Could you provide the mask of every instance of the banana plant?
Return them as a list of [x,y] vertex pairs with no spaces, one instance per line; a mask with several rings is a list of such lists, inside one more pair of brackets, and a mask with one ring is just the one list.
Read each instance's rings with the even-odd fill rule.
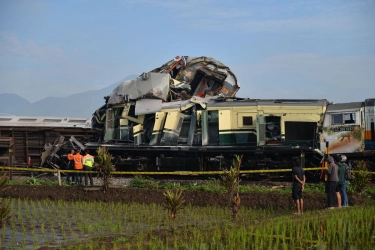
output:
[[112,162],[112,155],[109,153],[107,148],[103,147],[99,147],[97,150],[97,158],[94,165],[98,178],[102,178],[103,184],[103,188],[104,192],[106,192],[111,182],[113,172],[115,171],[115,168]]
[[183,194],[182,190],[178,189],[174,190],[166,190],[163,194],[165,198],[165,200],[163,204],[162,204],[164,208],[168,209],[168,211],[170,211],[172,220],[173,219],[175,219],[177,212],[183,205],[185,202],[185,201],[182,194]]
[[[235,219],[237,218],[237,214],[239,210],[240,204],[239,186],[240,178],[240,168],[242,164],[242,155],[236,155],[234,159],[233,160],[231,168],[228,170],[224,170],[224,172],[222,176],[221,175],[220,185],[224,187],[227,191],[228,195],[229,206],[231,207],[232,213],[232,218]],[[236,195],[234,195],[235,190],[238,190],[237,191]]]

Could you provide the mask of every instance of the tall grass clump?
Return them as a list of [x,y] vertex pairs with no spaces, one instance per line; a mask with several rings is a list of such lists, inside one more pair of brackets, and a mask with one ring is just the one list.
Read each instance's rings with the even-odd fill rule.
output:
[[[232,217],[234,221],[237,217],[237,216],[240,206],[239,184],[240,180],[240,169],[242,162],[242,156],[236,155],[234,159],[233,160],[230,170],[224,170],[224,174],[221,177],[220,183],[227,191],[229,203],[229,206],[231,207]],[[235,190],[236,191],[236,195],[234,195]]]
[[[10,210],[9,206],[7,202],[3,202],[3,201],[0,197],[0,230],[6,222],[10,219]],[[5,185],[7,184],[8,180],[8,178],[3,168],[2,172],[2,176],[0,178],[0,192],[6,189]]]
[[106,192],[111,182],[113,172],[115,171],[115,168],[112,162],[112,155],[109,153],[107,148],[103,147],[99,147],[97,150],[97,160],[95,164],[95,170],[96,168],[98,178],[101,178],[103,183],[103,188],[104,192]]

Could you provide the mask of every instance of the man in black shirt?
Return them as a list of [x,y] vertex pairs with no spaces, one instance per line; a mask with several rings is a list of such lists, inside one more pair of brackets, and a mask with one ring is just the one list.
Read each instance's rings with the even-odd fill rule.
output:
[[296,203],[297,209],[297,213],[295,214],[303,214],[303,201],[302,192],[304,189],[304,187],[306,179],[304,171],[302,167],[298,158],[295,158],[293,162],[292,174],[293,178],[292,187],[292,198]]

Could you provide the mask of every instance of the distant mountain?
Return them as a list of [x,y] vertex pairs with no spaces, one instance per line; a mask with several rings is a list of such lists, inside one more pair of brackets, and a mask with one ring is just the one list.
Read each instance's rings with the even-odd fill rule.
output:
[[0,115],[9,114],[20,116],[47,116],[70,117],[89,117],[100,107],[105,104],[104,97],[110,95],[115,88],[123,81],[136,78],[139,75],[130,75],[120,81],[100,90],[93,90],[79,93],[64,97],[48,97],[39,101],[32,103],[17,95],[13,94],[0,94]]
[[15,94],[11,94],[5,93],[7,94],[0,94],[0,115],[12,114],[16,114],[23,110],[28,109],[31,104],[30,102],[23,98]]

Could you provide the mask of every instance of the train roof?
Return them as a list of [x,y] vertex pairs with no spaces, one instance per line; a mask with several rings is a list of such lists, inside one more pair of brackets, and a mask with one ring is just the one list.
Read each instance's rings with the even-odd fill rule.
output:
[[165,112],[169,110],[185,110],[197,104],[205,106],[208,108],[219,107],[217,108],[235,107],[258,106],[297,106],[314,107],[318,106],[321,107],[325,107],[329,102],[325,99],[261,99],[229,98],[218,96],[211,97],[205,98],[195,96],[190,99],[186,100],[181,100],[170,102],[162,102],[161,100],[153,99],[142,99],[138,100],[136,105],[135,112],[136,115],[145,114],[149,114],[163,110]]
[[229,106],[227,105],[236,106],[326,106],[329,102],[325,99],[237,99],[239,100],[233,99],[233,101],[228,100],[223,102],[223,101],[218,100],[208,104],[208,106]]
[[91,118],[78,118],[60,117],[38,116],[0,116],[0,127],[53,127],[76,128],[91,128]]
[[335,111],[348,110],[358,110],[363,106],[363,102],[351,102],[349,103],[342,103],[332,104],[328,105],[327,110],[327,112]]

